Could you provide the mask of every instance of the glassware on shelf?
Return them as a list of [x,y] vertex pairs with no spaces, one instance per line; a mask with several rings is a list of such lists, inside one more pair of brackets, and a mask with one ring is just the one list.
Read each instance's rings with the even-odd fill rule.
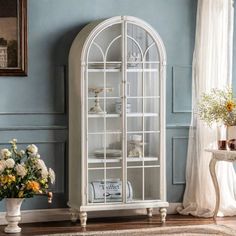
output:
[[128,55],[128,67],[135,67],[137,66],[140,61],[141,63],[141,54],[139,53],[133,52],[129,52]]
[[129,144],[131,147],[128,153],[128,157],[143,157],[143,145],[145,145],[142,140],[142,136],[140,135],[135,135],[131,136],[131,141],[130,139]]
[[112,92],[113,90],[113,88],[96,87],[92,87],[94,88],[90,88],[89,87],[88,92],[96,94],[95,95],[95,104],[94,106],[90,108],[89,113],[96,114],[103,114],[107,112],[105,111],[103,111],[100,105],[99,100],[99,93],[101,93],[105,91],[106,92]]
[[[115,104],[115,110],[117,114],[121,114],[122,112],[122,101],[121,100],[117,100]],[[131,113],[131,103],[126,103],[126,113]]]

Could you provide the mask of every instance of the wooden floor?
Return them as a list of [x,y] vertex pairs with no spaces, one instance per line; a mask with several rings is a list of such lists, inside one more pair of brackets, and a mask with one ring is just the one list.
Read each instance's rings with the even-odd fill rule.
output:
[[[193,225],[214,224],[224,225],[232,228],[236,230],[236,217],[231,217],[217,218],[215,221],[211,218],[206,219],[204,218],[198,218],[190,216],[168,215],[166,224],[161,226],[159,216],[153,216],[153,218],[148,219],[147,216],[136,216],[130,217],[112,218],[92,219],[88,220],[88,224],[85,231],[102,231],[106,230],[129,229],[145,228],[154,227],[177,226]],[[39,223],[25,224],[21,224],[22,230],[21,234],[13,234],[16,236],[20,235],[30,236],[44,234],[81,232],[85,230],[80,227],[79,222],[74,224],[69,221],[64,221],[60,222],[51,222]],[[4,226],[0,226],[0,236],[9,235],[4,233]]]

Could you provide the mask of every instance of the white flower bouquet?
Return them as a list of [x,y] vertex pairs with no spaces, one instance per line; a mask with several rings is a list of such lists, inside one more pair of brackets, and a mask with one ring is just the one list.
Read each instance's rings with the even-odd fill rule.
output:
[[38,148],[33,144],[27,146],[26,150],[17,151],[17,140],[13,139],[10,143],[11,143],[11,149],[5,149],[7,148],[1,150],[0,165],[0,201],[4,198],[27,198],[32,197],[36,194],[46,194],[50,184],[54,184],[55,180],[55,174],[53,169],[47,167],[42,159],[41,160],[38,152]]
[[236,125],[236,100],[233,95],[233,91],[232,88],[226,87],[228,88],[220,89],[213,89],[208,93],[203,93],[200,101],[198,105],[198,109],[200,117],[203,120],[210,126],[214,123],[222,123],[227,126],[232,126]]

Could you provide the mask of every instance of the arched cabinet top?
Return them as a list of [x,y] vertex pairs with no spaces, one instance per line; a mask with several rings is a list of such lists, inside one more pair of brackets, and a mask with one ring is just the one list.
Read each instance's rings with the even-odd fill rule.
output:
[[[166,65],[166,53],[165,48],[163,42],[161,38],[154,28],[144,21],[138,18],[131,16],[118,16],[103,20],[95,21],[85,26],[78,34],[74,40],[70,50],[69,59],[71,64],[76,61],[76,63],[81,62],[81,64],[86,63],[89,51],[94,40],[107,29],[111,28],[115,25],[119,24],[121,25],[125,23],[128,24],[139,27],[145,31],[153,41],[157,48],[159,56],[159,60],[162,65]],[[102,51],[96,43],[93,45],[97,46],[97,51]],[[132,44],[137,44],[134,39]],[[115,36],[113,41],[117,41]],[[121,28],[121,37],[123,33]],[[132,40],[131,37],[127,39]],[[143,53],[145,55],[145,49]],[[116,42],[112,42],[110,44],[114,43]],[[113,45],[109,45],[110,47]],[[150,47],[153,45],[149,45]],[[105,54],[105,52],[102,53]]]

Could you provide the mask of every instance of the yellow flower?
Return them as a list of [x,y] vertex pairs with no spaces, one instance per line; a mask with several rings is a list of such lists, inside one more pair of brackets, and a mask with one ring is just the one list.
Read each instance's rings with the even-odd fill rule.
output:
[[13,175],[8,175],[8,182],[9,184],[16,181],[16,177]]
[[8,181],[8,180],[7,176],[2,176],[0,177],[0,181],[2,184],[6,184]]
[[226,104],[226,108],[228,112],[232,112],[236,105],[233,101],[228,101]]
[[24,192],[25,191],[20,191],[18,194],[19,199],[20,198],[23,198]]
[[36,193],[39,192],[40,188],[40,184],[38,182],[34,181],[28,181],[26,187],[27,190],[31,190]]
[[16,177],[13,175],[8,175],[4,176],[1,176],[0,178],[0,182],[3,184],[11,184],[11,183],[16,181]]

